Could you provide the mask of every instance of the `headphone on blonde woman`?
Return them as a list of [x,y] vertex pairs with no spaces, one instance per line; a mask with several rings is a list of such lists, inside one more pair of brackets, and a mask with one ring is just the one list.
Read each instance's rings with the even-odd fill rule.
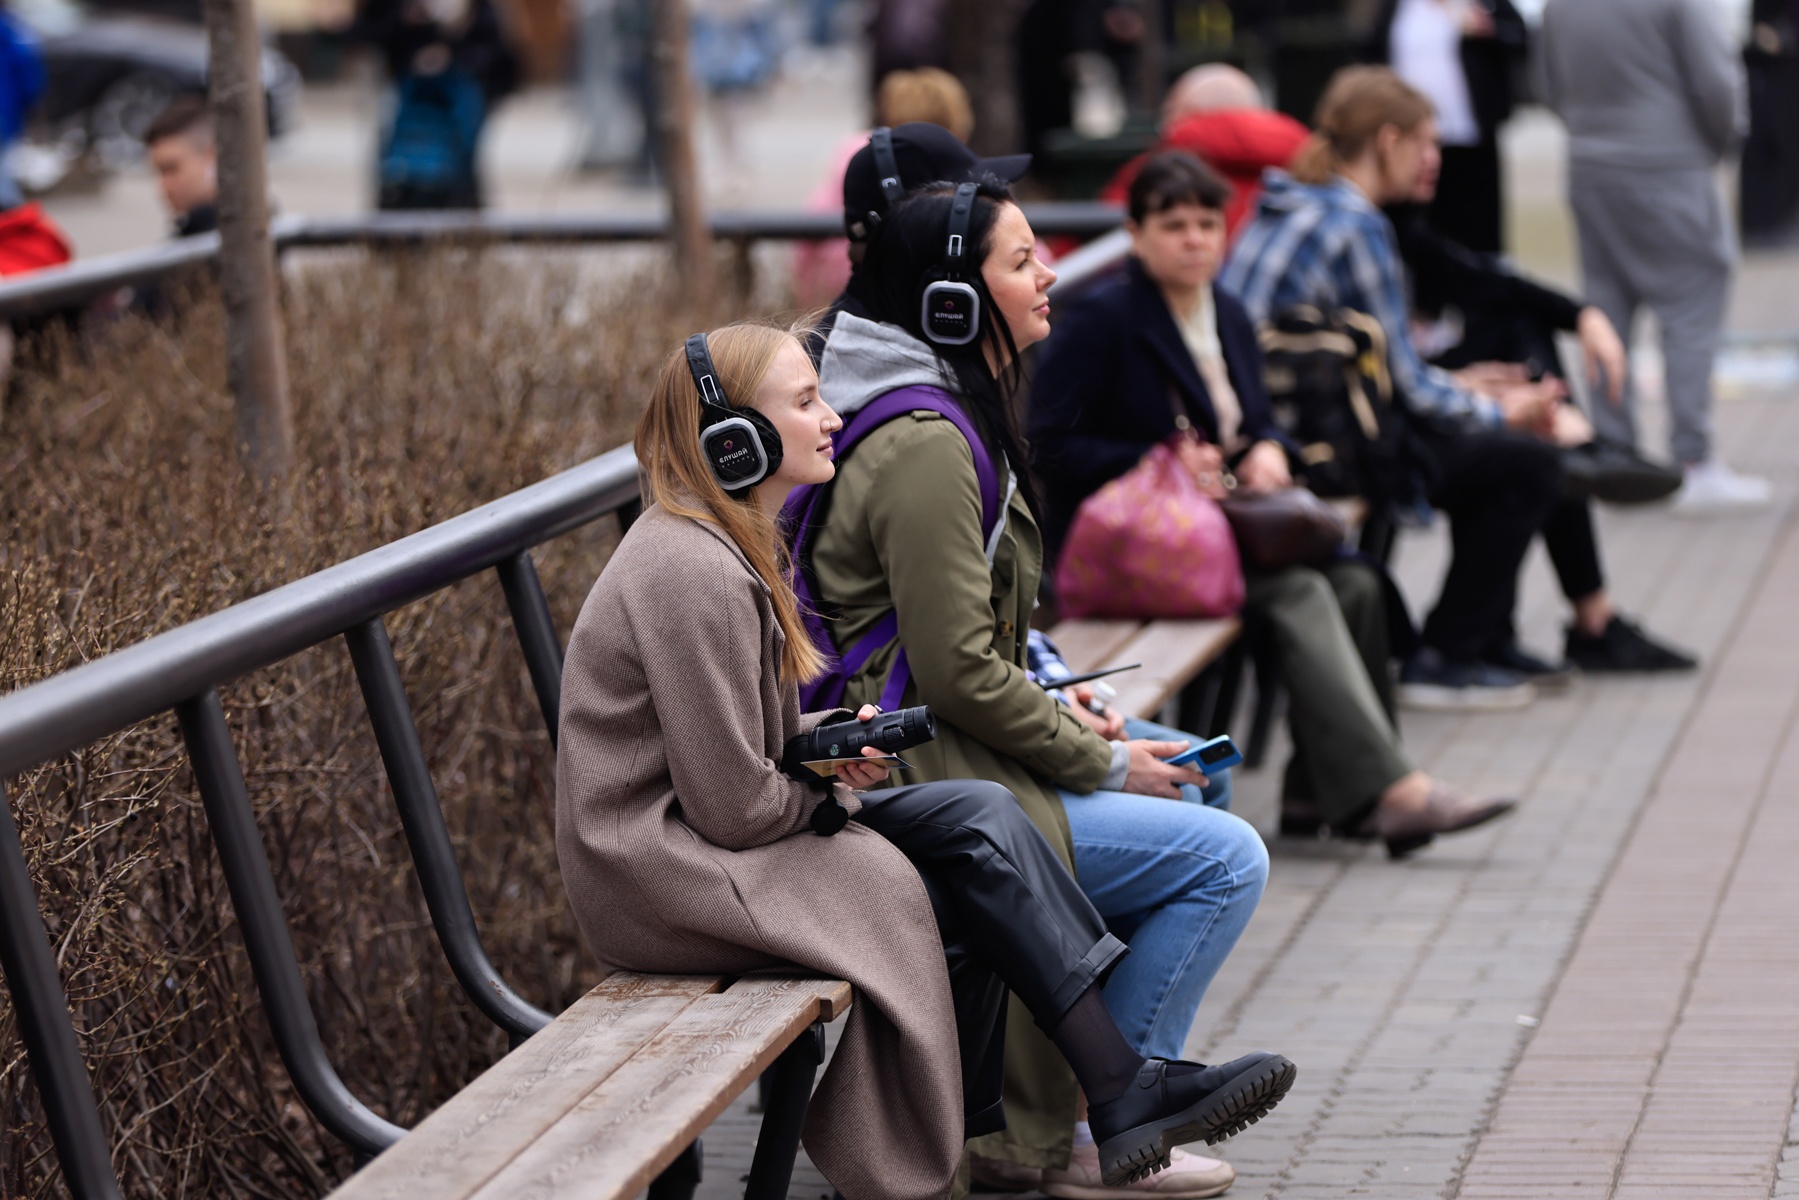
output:
[[694,334],[685,341],[685,357],[701,402],[700,435],[703,452],[719,484],[728,492],[736,492],[762,482],[779,468],[784,450],[779,432],[768,418],[753,408],[735,408],[726,396],[709,352],[705,333]]
[[978,185],[968,181],[957,186],[952,202],[948,225],[947,243],[941,268],[930,273],[921,293],[921,326],[928,339],[937,345],[960,346],[974,342],[980,331],[981,301],[978,291],[963,278],[969,248],[967,242]]

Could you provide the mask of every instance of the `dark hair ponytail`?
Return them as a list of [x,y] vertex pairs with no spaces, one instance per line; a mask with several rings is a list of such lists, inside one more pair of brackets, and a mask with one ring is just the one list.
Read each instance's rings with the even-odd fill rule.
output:
[[[971,285],[979,296],[981,313],[977,337],[965,346],[945,346],[931,342],[923,329],[921,295],[925,283],[940,276],[947,249],[950,215],[956,184],[932,183],[910,194],[890,209],[871,239],[863,268],[867,306],[877,320],[900,327],[934,350],[948,387],[983,438],[989,453],[1004,457],[1032,514],[1042,520],[1028,468],[1016,408],[1023,382],[1023,367],[1012,332],[994,304],[980,270],[991,249],[994,227],[1003,204],[1014,202],[1009,187],[988,177],[980,182],[969,226],[970,252],[966,255],[962,281]],[[1006,365],[996,377],[988,364],[987,347]]]

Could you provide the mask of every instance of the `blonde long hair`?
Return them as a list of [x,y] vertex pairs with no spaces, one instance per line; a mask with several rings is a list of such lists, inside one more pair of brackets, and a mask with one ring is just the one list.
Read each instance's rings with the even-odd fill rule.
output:
[[1346,164],[1360,157],[1385,126],[1395,126],[1401,133],[1410,134],[1435,114],[1431,101],[1385,66],[1351,66],[1336,72],[1319,102],[1314,117],[1314,133],[1298,152],[1289,171],[1299,182],[1316,185],[1328,182]]
[[[678,346],[667,358],[634,435],[634,449],[648,484],[647,498],[674,514],[718,525],[740,549],[772,595],[776,618],[786,640],[780,663],[781,676],[799,683],[812,679],[824,669],[824,659],[805,629],[790,578],[791,563],[775,523],[753,496],[733,497],[719,484],[703,454],[699,436],[701,402],[682,348]],[[757,322],[737,322],[706,334],[708,349],[727,398],[738,407],[748,407],[780,350],[789,343],[799,347],[800,326],[788,328]]]

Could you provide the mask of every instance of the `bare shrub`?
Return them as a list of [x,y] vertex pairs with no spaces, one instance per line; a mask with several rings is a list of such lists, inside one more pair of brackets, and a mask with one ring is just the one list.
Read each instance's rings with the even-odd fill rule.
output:
[[[216,299],[201,289],[173,329],[130,320],[95,341],[49,338],[17,379],[0,431],[0,691],[22,686],[432,524],[623,442],[662,353],[724,310],[682,311],[649,268],[561,265],[471,250],[329,262],[290,276],[286,308],[299,470],[288,502],[268,504],[242,481],[233,448]],[[175,721],[165,715],[10,782],[10,793],[127,1196],[159,1197],[318,1196],[351,1171],[350,1155],[314,1123],[295,1095],[267,1031]],[[344,646],[333,642],[224,689],[225,704],[326,1047],[353,1092],[392,1121],[410,1125],[505,1051],[505,1040],[460,994],[433,936]],[[489,574],[387,618],[485,942],[499,970],[523,995],[552,1011],[572,1001],[594,976],[563,897],[552,846],[553,758],[497,584]],[[10,1005],[0,1011],[0,1196],[63,1194]],[[544,547],[538,565],[565,633],[616,535],[607,522]]]

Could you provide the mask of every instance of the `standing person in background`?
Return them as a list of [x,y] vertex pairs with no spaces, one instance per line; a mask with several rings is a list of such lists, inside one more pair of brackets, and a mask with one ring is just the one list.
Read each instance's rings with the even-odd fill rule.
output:
[[27,117],[45,87],[44,65],[35,38],[5,7],[0,7],[0,210],[10,209],[24,203],[24,197],[5,162],[7,152],[23,130]]
[[[1746,128],[1743,72],[1736,50],[1707,0],[1550,0],[1543,14],[1539,67],[1541,93],[1569,132],[1569,197],[1578,228],[1584,292],[1628,341],[1639,307],[1654,310],[1660,327],[1674,456],[1686,477],[1673,505],[1678,512],[1697,513],[1764,507],[1772,494],[1766,480],[1738,475],[1717,459],[1712,441],[1712,368],[1724,324],[1735,260],[1735,242],[1714,171]],[[1595,405],[1594,420],[1601,434],[1635,446],[1635,395],[1628,381],[1622,406]]]
[[1255,82],[1243,70],[1216,62],[1191,69],[1177,80],[1164,101],[1158,146],[1125,164],[1100,193],[1101,200],[1123,204],[1135,175],[1152,154],[1171,149],[1189,152],[1223,176],[1233,189],[1224,211],[1227,233],[1233,235],[1255,209],[1265,170],[1287,167],[1310,135],[1305,126],[1287,115],[1270,110]]
[[517,85],[518,65],[491,0],[369,0],[358,17],[356,33],[382,50],[393,89],[393,107],[381,144],[378,161],[378,204],[381,209],[481,208],[484,199],[478,171],[479,140],[493,105]]
[[1451,240],[1476,251],[1496,254],[1504,249],[1503,179],[1497,133],[1514,109],[1512,71],[1526,61],[1529,31],[1511,0],[1386,0],[1369,45],[1369,60],[1390,65],[1398,76],[1429,97],[1436,111],[1442,150],[1441,179],[1428,215],[1432,225]]

